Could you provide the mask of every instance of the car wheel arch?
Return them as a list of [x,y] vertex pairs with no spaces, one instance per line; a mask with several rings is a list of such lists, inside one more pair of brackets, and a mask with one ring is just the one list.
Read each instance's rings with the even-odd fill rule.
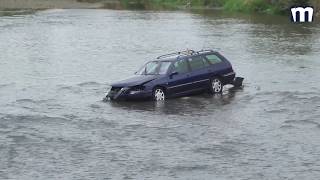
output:
[[160,89],[164,90],[165,94],[167,92],[167,88],[165,86],[161,85],[155,85],[152,90],[154,91],[156,88],[162,88]]
[[210,79],[210,81],[216,78],[217,78],[221,81],[223,85],[225,85],[225,81],[224,77],[220,74],[214,74],[216,75],[212,75]]

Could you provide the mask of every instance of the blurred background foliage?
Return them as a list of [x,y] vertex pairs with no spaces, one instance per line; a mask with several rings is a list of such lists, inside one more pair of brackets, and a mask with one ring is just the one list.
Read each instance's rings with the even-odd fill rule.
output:
[[103,8],[126,9],[144,9],[155,10],[178,9],[193,9],[216,8],[223,9],[227,11],[234,11],[251,13],[254,12],[269,14],[285,14],[290,12],[289,9],[293,6],[313,6],[319,16],[320,0],[0,0],[0,9],[37,9],[60,8]]
[[136,6],[142,8],[146,8],[146,9],[159,7],[178,8],[201,8],[205,7],[209,8],[216,7],[222,8],[229,11],[254,12],[258,12],[272,14],[279,14],[287,12],[288,9],[294,6],[312,6],[319,10],[320,0],[119,0],[125,6]]

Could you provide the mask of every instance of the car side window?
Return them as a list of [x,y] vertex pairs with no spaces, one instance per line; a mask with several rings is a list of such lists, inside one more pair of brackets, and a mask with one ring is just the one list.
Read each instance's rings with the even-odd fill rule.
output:
[[211,65],[207,59],[203,57],[202,56],[202,60],[205,66],[207,67]]
[[222,61],[217,55],[211,54],[210,55],[206,55],[206,57],[210,63],[211,64],[216,64],[222,62]]
[[178,72],[180,74],[185,73],[189,71],[189,68],[186,60],[178,60],[180,61],[176,61],[174,64],[174,71]]
[[200,69],[205,67],[204,60],[201,56],[197,56],[195,57],[189,58],[188,60],[192,70],[195,70]]

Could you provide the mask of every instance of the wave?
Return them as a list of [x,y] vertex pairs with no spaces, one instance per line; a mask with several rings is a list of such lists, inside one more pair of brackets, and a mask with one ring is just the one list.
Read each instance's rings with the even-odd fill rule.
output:
[[99,86],[104,84],[102,84],[97,82],[91,81],[87,82],[85,82],[77,84],[77,85],[81,87],[92,86]]
[[39,104],[46,103],[52,100],[50,99],[44,100],[40,100],[26,99],[17,99],[16,102],[19,103],[28,103]]
[[0,88],[4,88],[9,87],[14,85],[16,83],[9,83],[7,84],[0,84]]

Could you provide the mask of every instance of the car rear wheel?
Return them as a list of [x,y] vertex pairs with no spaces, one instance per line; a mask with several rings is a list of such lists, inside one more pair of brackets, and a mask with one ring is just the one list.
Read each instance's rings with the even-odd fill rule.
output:
[[164,101],[166,97],[165,92],[162,88],[158,87],[154,89],[153,94],[153,99],[156,101]]
[[212,94],[221,93],[223,89],[223,85],[222,81],[218,78],[213,78],[212,80],[211,78],[210,87],[210,93]]

